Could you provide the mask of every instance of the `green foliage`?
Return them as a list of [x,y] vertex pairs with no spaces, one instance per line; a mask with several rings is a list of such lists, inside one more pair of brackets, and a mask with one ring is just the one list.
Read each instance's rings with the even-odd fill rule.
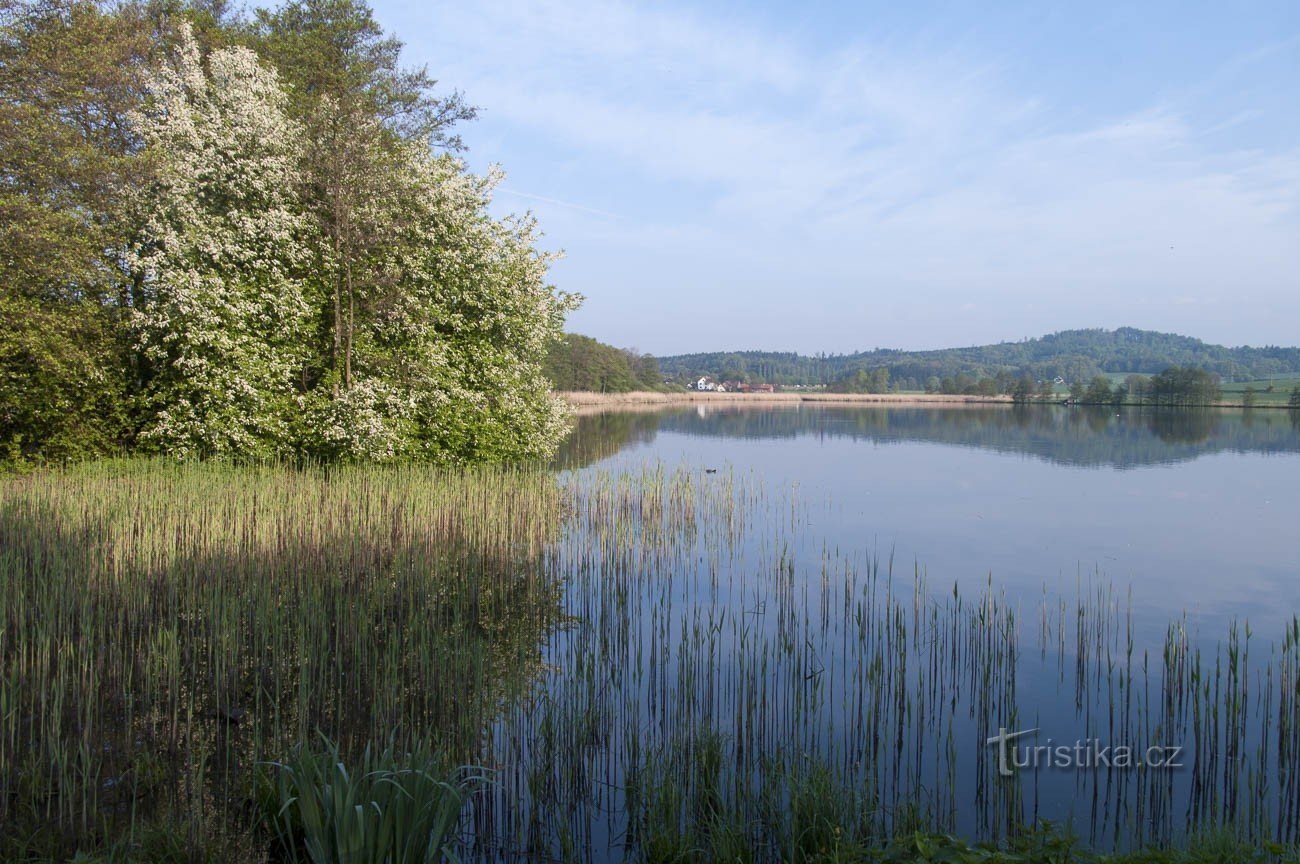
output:
[[860,368],[852,377],[840,381],[828,389],[838,392],[875,394],[889,392],[889,369],[881,367],[868,372]]
[[138,102],[149,40],[134,8],[110,11],[95,3],[54,0],[1,0],[0,5],[0,321],[0,461],[79,458],[111,449],[125,437],[127,376],[122,318],[115,307],[123,287],[117,284],[117,256],[130,229],[116,203],[118,189],[131,186],[141,174],[138,143],[124,117]]
[[654,391],[663,389],[658,363],[654,357],[616,348],[589,337],[576,334],[565,334],[563,338],[551,344],[546,358],[545,373],[555,390],[615,393],[641,390]]
[[736,376],[749,375],[778,384],[827,385],[855,377],[859,370],[887,369],[891,380],[905,390],[938,390],[929,380],[965,376],[970,379],[996,378],[999,372],[1049,381],[1059,376],[1068,382],[1086,381],[1102,373],[1146,373],[1173,365],[1197,367],[1224,377],[1255,377],[1300,371],[1300,347],[1231,348],[1209,344],[1193,338],[1125,327],[1114,330],[1092,329],[1066,331],[1020,342],[927,351],[904,351],[884,349],[841,355],[800,355],[795,353],[758,351],[691,354],[659,358],[665,374],[684,380],[704,375],[721,376],[724,370],[738,370]]
[[123,378],[111,312],[92,304],[77,304],[0,294],[0,319],[6,323],[0,330],[0,461],[20,462],[42,458],[56,460],[84,458],[111,449],[127,429]]
[[1182,367],[1171,367],[1152,377],[1149,388],[1149,401],[1157,405],[1169,405],[1180,406],[1212,404],[1220,399],[1221,391],[1218,376],[1201,369]]
[[627,792],[634,818],[632,839],[642,859],[649,862],[727,862],[743,864],[754,860],[753,842],[746,824],[728,803],[723,785],[723,741],[718,735],[706,733],[648,762],[631,780]]
[[131,185],[141,174],[137,140],[125,118],[138,104],[150,41],[136,8],[110,9],[97,3],[74,0],[0,0],[0,251],[0,290],[9,295],[39,296],[74,303],[92,297],[112,284],[114,256],[130,229],[116,203],[118,190]]
[[359,757],[349,765],[336,744],[324,738],[321,749],[298,748],[288,759],[273,766],[273,776],[266,781],[271,788],[263,798],[266,819],[272,824],[289,861],[322,864],[421,864],[443,860],[448,847],[454,842],[462,808],[475,787],[485,781],[482,775],[466,771],[449,771],[438,752],[422,741],[400,750],[391,741],[381,751],[368,744]]
[[[133,447],[180,456],[352,460],[415,458],[448,463],[534,459],[550,456],[565,431],[565,408],[551,393],[542,365],[579,298],[553,290],[532,219],[494,218],[488,209],[500,172],[478,177],[445,152],[460,148],[454,127],[476,113],[455,93],[439,96],[427,71],[401,66],[401,42],[384,33],[365,4],[354,0],[298,0],[246,20],[228,14],[224,4],[173,0],[115,7],[74,0],[0,0],[0,303],[13,328],[0,338],[0,460],[63,459]],[[637,361],[637,376],[647,378],[654,364]]]
[[[326,139],[312,139],[321,157],[347,157],[346,148],[374,146],[376,141],[365,136],[377,134],[391,144],[421,139],[456,150],[462,146],[453,126],[476,117],[476,109],[466,104],[458,92],[443,96],[434,93],[436,82],[424,67],[406,68],[401,65],[402,41],[384,32],[365,3],[358,0],[294,0],[273,10],[257,9],[251,22],[243,28],[254,47],[274,66],[280,70],[289,84],[294,115],[316,125],[313,131],[332,132]],[[379,128],[356,130],[338,124],[351,118],[377,118]],[[357,191],[336,187],[333,198],[348,195]]]
[[1083,392],[1079,401],[1091,404],[1110,404],[1114,397],[1114,392],[1109,378],[1105,376],[1095,376]]
[[1016,382],[1012,391],[1012,397],[1014,402],[1018,403],[1026,403],[1032,400],[1035,394],[1035,389],[1034,382],[1027,377],[1021,377]]
[[797,765],[777,764],[771,771],[767,782],[771,787],[782,790],[778,800],[769,799],[766,816],[780,860],[794,862],[825,862],[863,860],[879,840],[874,833],[874,802],[837,779],[826,765],[816,760],[809,759]]

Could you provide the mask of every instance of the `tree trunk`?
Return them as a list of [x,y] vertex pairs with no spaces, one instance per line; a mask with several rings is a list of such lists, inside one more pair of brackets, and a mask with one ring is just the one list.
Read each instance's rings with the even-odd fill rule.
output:
[[355,315],[355,301],[351,262],[349,261],[346,268],[347,278],[348,316],[346,342],[344,359],[345,365],[345,387],[350,389],[352,384],[352,367],[351,363],[353,348],[354,325]]
[[[334,317],[332,357],[331,368],[334,372],[333,381],[333,395],[336,400],[339,396],[340,388],[337,374],[339,366],[339,357],[341,349],[342,320],[341,297],[341,280],[337,272],[334,279],[333,304]],[[334,246],[336,266],[340,253],[340,245],[336,234],[334,241]]]

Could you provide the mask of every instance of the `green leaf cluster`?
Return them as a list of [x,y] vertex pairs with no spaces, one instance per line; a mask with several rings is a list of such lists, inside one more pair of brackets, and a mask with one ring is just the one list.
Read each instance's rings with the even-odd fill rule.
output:
[[445,854],[455,841],[462,808],[475,787],[485,781],[483,775],[448,769],[434,750],[423,743],[400,751],[391,743],[382,749],[369,746],[349,765],[334,742],[326,741],[316,750],[301,748],[284,762],[270,766],[272,774],[263,780],[262,807],[288,861],[318,864],[425,864],[445,860]]
[[654,357],[608,345],[590,337],[567,333],[562,339],[552,343],[545,361],[546,375],[556,390],[613,393],[663,390],[664,386],[658,363]]
[[361,0],[299,0],[246,16],[230,15],[224,4],[169,0],[109,7],[85,0],[0,0],[0,304],[11,327],[0,338],[0,459],[23,460],[78,458],[123,448],[200,458],[351,460],[419,459],[452,463],[540,458],[551,454],[566,430],[566,415],[542,367],[579,299],[547,284],[548,264],[532,217],[498,219],[489,209],[500,171],[476,177],[459,157],[458,125],[476,114],[458,93],[440,94],[427,70],[401,65],[402,43],[384,32]]

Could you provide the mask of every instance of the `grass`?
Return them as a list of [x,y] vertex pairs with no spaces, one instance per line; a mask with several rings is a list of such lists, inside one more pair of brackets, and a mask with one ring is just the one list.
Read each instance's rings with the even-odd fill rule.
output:
[[[1129,861],[1292,860],[1300,832],[1300,620],[1270,642],[1243,625],[1206,639],[1180,620],[1149,645],[1124,600],[1100,579],[1027,608],[988,582],[982,591],[935,590],[924,572],[826,545],[814,529],[818,504],[749,476],[652,465],[618,474],[408,467],[311,470],[121,461],[0,477],[0,859],[20,861],[429,861],[452,854],[468,860],[821,861]],[[1039,808],[1061,793],[1032,774],[1001,779],[984,740],[1001,727],[1037,726],[1050,709],[1063,730],[1114,740],[1185,744],[1188,766],[1181,773],[1078,774],[1067,794],[1091,801],[1080,840],[1049,827]],[[1130,857],[1095,856],[1085,848],[1144,848]]]
[[1294,376],[1282,377],[1249,381],[1225,383],[1221,385],[1223,401],[1238,404],[1243,402],[1247,388],[1253,389],[1256,406],[1263,407],[1273,406],[1282,407],[1287,406],[1293,389],[1300,386],[1300,377]]
[[200,845],[220,850],[248,838],[257,764],[279,761],[322,731],[352,756],[397,734],[396,747],[433,729],[447,758],[467,761],[477,754],[482,724],[515,689],[528,686],[540,670],[539,640],[559,614],[558,587],[544,578],[537,560],[560,526],[562,502],[552,477],[529,471],[446,472],[420,468],[312,471],[119,461],[0,479],[0,671],[0,858],[66,858],[168,824]]

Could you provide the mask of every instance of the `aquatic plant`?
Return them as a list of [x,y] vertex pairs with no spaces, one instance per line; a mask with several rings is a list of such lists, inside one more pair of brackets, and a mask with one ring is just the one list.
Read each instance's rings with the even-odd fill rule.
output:
[[390,744],[381,749],[368,745],[354,762],[347,763],[336,744],[325,739],[315,748],[301,746],[283,762],[269,766],[273,771],[266,779],[262,805],[284,852],[290,861],[317,864],[424,864],[443,860],[458,839],[456,833],[465,799],[486,779],[480,772],[448,769],[445,760],[426,742],[416,742],[404,749]]

